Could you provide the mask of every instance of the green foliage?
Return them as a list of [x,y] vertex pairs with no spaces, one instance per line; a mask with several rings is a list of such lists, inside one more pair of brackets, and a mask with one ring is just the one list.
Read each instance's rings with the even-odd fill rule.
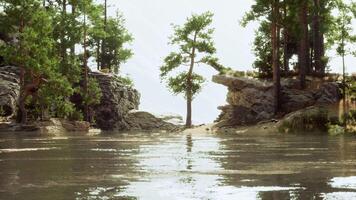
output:
[[69,120],[74,121],[83,121],[84,118],[83,113],[77,110],[74,110],[68,117]]
[[329,35],[328,36],[328,41],[330,46],[335,46],[337,54],[342,57],[350,54],[354,55],[356,54],[355,45],[356,39],[356,35],[353,35],[353,25],[352,21],[356,16],[356,3],[347,4],[340,0],[335,0],[335,6],[337,11],[333,18]]
[[99,84],[95,78],[89,78],[88,83],[88,89],[87,93],[83,92],[82,91],[83,100],[85,105],[91,106],[99,104],[102,96],[102,93]]
[[[188,88],[187,81],[186,82],[188,74],[186,73],[180,73],[180,74],[174,77],[169,77],[168,82],[167,80],[168,87],[171,91],[173,94],[177,95],[182,93],[182,94],[186,95],[186,88]],[[192,94],[196,94],[200,92],[202,88],[202,85],[205,81],[205,79],[201,76],[198,74],[194,73],[190,76],[192,76],[192,87],[191,85]],[[185,96],[186,98],[188,97],[186,96]]]
[[105,28],[105,35],[102,42],[103,42],[104,48],[102,54],[103,54],[101,62],[104,62],[103,66],[108,68],[115,73],[119,73],[120,65],[125,62],[130,58],[131,58],[133,54],[131,50],[125,47],[126,44],[132,42],[133,38],[131,34],[129,34],[127,30],[124,26],[124,21],[123,16],[119,15],[115,18],[111,18],[109,19]]
[[256,32],[255,30],[255,39],[253,45],[253,51],[256,57],[256,59],[253,64],[253,66],[259,73],[259,77],[272,77],[272,49],[270,33],[270,26],[271,26],[270,22],[266,21],[261,21],[260,26]]
[[[224,67],[218,63],[218,59],[214,55],[216,51],[212,37],[214,29],[210,28],[212,21],[213,13],[207,12],[200,15],[192,15],[183,26],[174,25],[174,35],[170,37],[170,44],[175,45],[180,49],[176,52],[170,53],[164,60],[164,64],[160,68],[160,76],[162,80],[166,81],[168,88],[175,94],[183,94],[187,98],[193,98],[193,96],[200,92],[204,79],[203,77],[193,72],[194,66],[202,64],[210,66],[219,71],[223,71]],[[178,67],[187,66],[186,70],[179,71]]]
[[126,76],[116,76],[117,81],[121,83],[126,86],[133,87],[134,85],[133,81],[130,77]]

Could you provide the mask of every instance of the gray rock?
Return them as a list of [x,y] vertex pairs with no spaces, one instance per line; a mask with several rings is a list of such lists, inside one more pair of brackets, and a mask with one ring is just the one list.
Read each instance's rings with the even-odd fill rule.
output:
[[279,132],[284,133],[295,133],[326,132],[327,130],[327,124],[329,120],[329,114],[327,109],[321,106],[312,106],[287,114],[282,120],[277,123],[277,128]]
[[13,117],[16,113],[17,107],[17,101],[19,97],[20,90],[19,79],[19,68],[12,66],[4,66],[0,67],[0,117],[4,117],[9,118]]
[[89,75],[96,78],[100,86],[103,95],[100,104],[94,107],[94,117],[97,125],[99,129],[106,130],[127,130],[131,127],[128,123],[128,115],[129,111],[138,109],[140,98],[140,94],[136,89],[126,86],[119,81],[115,75],[111,75],[98,72],[93,72]]
[[127,122],[129,126],[129,130],[144,130],[148,131],[155,130],[161,130],[174,131],[178,129],[178,126],[168,122],[161,118],[159,118],[150,113],[142,111],[133,111],[128,114],[127,118]]
[[[228,87],[227,101],[228,105],[220,107],[219,108],[222,112],[216,121],[218,122],[217,127],[245,125],[255,124],[262,121],[273,119],[274,115],[274,108],[273,83],[242,77],[236,77],[221,75],[213,76],[213,81]],[[317,89],[299,90],[299,81],[294,79],[283,79],[281,83],[281,112],[285,114],[305,108],[309,106],[323,104],[332,104],[338,102],[341,98],[340,87],[337,83],[329,82],[322,83]]]

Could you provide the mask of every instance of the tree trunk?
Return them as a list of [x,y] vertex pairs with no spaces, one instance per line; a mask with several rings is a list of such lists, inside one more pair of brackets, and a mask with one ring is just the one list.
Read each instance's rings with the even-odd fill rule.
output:
[[61,54],[61,58],[62,58],[61,62],[62,68],[67,62],[66,51],[65,32],[66,14],[66,8],[67,2],[66,0],[62,0],[62,12],[61,29],[61,44],[60,48]]
[[280,100],[279,102],[280,96],[280,77],[279,56],[279,43],[280,31],[278,26],[279,10],[279,2],[278,0],[274,0],[273,2],[272,9],[272,16],[273,14],[272,21],[272,28],[271,26],[272,31],[271,35],[272,45],[272,56],[273,62],[272,60],[273,73],[274,93],[274,109],[276,115],[278,111],[280,106]]
[[22,124],[26,124],[27,122],[27,111],[25,107],[25,102],[26,98],[25,93],[25,71],[23,67],[24,66],[20,67],[20,93],[18,102],[19,110],[17,118],[17,121]]
[[97,40],[97,45],[96,52],[97,56],[96,54],[97,58],[97,69],[99,72],[100,68],[100,63],[101,65],[100,60],[100,40],[101,39]]
[[197,37],[197,33],[195,33],[193,41],[193,44],[191,56],[191,61],[189,70],[187,76],[187,89],[186,93],[187,103],[187,110],[186,123],[186,127],[188,128],[192,126],[192,100],[193,96],[192,91],[192,77],[194,65],[195,59],[195,52],[196,50],[194,46]]
[[346,91],[346,74],[345,57],[345,28],[343,25],[342,30],[342,39],[341,43],[342,49],[342,60],[343,82],[343,89],[342,87],[343,93],[343,111],[344,125],[345,131],[347,127],[347,112]]
[[[72,0],[72,15],[75,16],[76,14],[76,5],[77,7],[76,3],[77,4],[76,0]],[[72,59],[74,59],[75,55],[75,45],[73,41],[71,42],[73,43],[70,50]]]
[[313,33],[314,55],[315,71],[316,71],[318,75],[324,76],[325,72],[325,67],[323,59],[324,55],[324,37],[323,33],[321,29],[321,10],[323,9],[320,3],[320,0],[314,0],[314,6],[316,10],[314,13],[313,20]]
[[[87,31],[86,16],[86,6],[84,3],[84,10],[83,8],[84,18],[84,39],[83,46],[84,52],[83,56],[84,74],[84,82],[83,84],[84,94],[88,99],[88,74],[87,57],[87,38],[86,40],[87,35]],[[84,101],[84,113],[86,121],[89,121],[89,108],[86,101],[85,103]]]
[[[289,36],[288,29],[286,24],[284,24],[283,31],[284,43],[283,48],[284,54],[283,52],[284,71],[286,75],[289,71],[289,55],[288,50]],[[284,8],[283,6],[284,17],[285,21],[287,18],[287,11],[288,13],[287,6],[287,2],[284,0]]]
[[308,28],[307,11],[308,7],[307,5],[308,1],[306,0],[301,0],[301,4],[299,8],[299,20],[300,26],[301,36],[299,40],[299,53],[298,57],[299,65],[300,81],[300,85],[302,89],[305,89],[306,85],[305,80],[306,73],[308,70],[309,66],[309,51],[308,32]]
[[[18,102],[19,110],[17,114],[17,121],[22,124],[26,124],[27,122],[27,112],[25,106],[25,99],[26,101],[25,92],[25,69],[22,63],[20,63],[20,92]],[[19,27],[19,33],[22,34],[24,29],[25,24],[23,19],[21,19]],[[24,54],[23,45],[23,41],[19,41],[20,46],[19,49],[19,53],[22,57]]]
[[[101,69],[107,69],[109,67],[107,61],[105,59],[106,56],[104,55],[108,52],[105,51],[106,46],[105,48],[105,39],[103,39],[101,43]],[[107,27],[107,0],[105,0],[104,3],[104,30],[106,33]]]

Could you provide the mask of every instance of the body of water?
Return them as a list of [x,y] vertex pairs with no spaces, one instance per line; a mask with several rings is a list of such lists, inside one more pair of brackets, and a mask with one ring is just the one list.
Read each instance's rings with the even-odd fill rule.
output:
[[4,134],[0,138],[0,199],[8,200],[17,199],[36,200],[61,199],[66,200],[72,199],[85,200],[98,199],[102,200],[111,199],[176,200],[193,199],[216,200],[233,199],[261,199],[265,200],[306,199],[356,199],[356,137],[307,136],[285,135],[253,135],[175,134],[161,134],[133,133],[131,134],[114,134],[98,136],[74,136],[50,138],[21,138]]

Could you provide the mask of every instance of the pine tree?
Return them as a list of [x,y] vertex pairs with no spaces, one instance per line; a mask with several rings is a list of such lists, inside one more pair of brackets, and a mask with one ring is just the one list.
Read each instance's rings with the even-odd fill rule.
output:
[[[332,31],[332,33],[329,38],[329,42],[336,47],[336,53],[340,56],[342,60],[343,90],[343,98],[344,116],[346,116],[346,112],[347,108],[346,101],[347,96],[346,95],[347,90],[346,86],[347,84],[345,57],[348,55],[356,55],[355,45],[356,41],[356,35],[351,34],[354,32],[352,21],[356,16],[356,3],[347,4],[340,0],[335,0],[335,7],[338,11],[336,16],[334,16],[334,21]],[[346,121],[345,124],[346,126]]]
[[[19,107],[18,121],[22,123],[27,123],[27,114],[26,103],[29,98],[37,102],[47,98],[54,100],[61,99],[63,103],[67,105],[63,98],[64,95],[70,95],[72,92],[70,85],[67,83],[66,78],[61,76],[58,72],[58,61],[55,55],[54,41],[52,37],[52,33],[51,18],[43,7],[41,0],[5,0],[4,11],[4,17],[1,21],[1,26],[5,27],[8,34],[16,35],[17,39],[15,43],[8,44],[0,50],[0,55],[4,57],[6,63],[15,65],[20,68],[20,96],[18,101]],[[58,86],[52,89],[57,98],[50,98],[51,94],[42,91],[51,86]]]
[[[201,64],[205,64],[218,70],[222,70],[222,66],[218,63],[218,59],[214,57],[216,50],[212,40],[212,36],[214,29],[208,27],[212,24],[213,13],[207,12],[200,15],[192,15],[183,26],[174,26],[174,34],[171,38],[171,44],[179,46],[179,51],[170,53],[164,60],[164,65],[160,68],[162,80],[165,80],[169,89],[175,94],[184,94],[187,102],[187,106],[186,127],[192,127],[192,102],[195,95],[202,89],[202,85],[204,82],[204,78],[200,75],[194,72],[194,66]],[[188,68],[174,76],[170,76],[168,75],[182,66],[187,66]]]

